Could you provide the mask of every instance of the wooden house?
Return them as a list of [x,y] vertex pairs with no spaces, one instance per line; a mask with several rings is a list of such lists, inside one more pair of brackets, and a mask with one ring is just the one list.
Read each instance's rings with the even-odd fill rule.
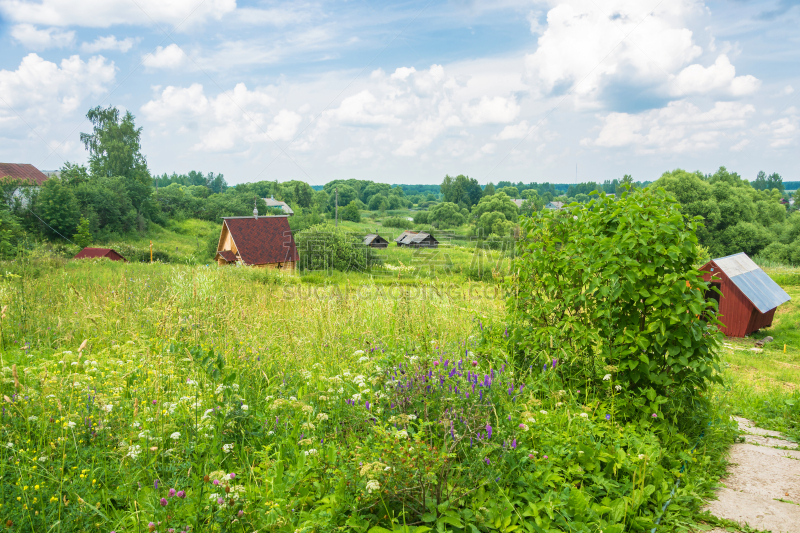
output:
[[255,215],[246,217],[223,217],[223,223],[218,244],[218,250],[215,258],[220,266],[237,263],[249,266],[294,270],[299,258],[292,232],[288,223],[288,215],[259,217]]
[[400,235],[395,241],[397,246],[422,247],[435,248],[438,246],[438,242],[433,236],[428,233],[419,231],[407,230]]
[[291,216],[294,215],[294,212],[289,206],[286,202],[275,200],[273,195],[272,197],[263,199],[268,208],[280,208],[284,214]]
[[544,207],[544,209],[556,210],[560,210],[563,208],[564,204],[563,202],[557,201],[552,201],[547,203]]
[[124,257],[113,249],[85,247],[73,258],[76,259],[99,258],[104,257],[114,261],[127,261]]
[[377,234],[369,234],[365,236],[363,243],[366,246],[377,248],[387,248],[389,243],[386,239]]
[[718,299],[720,319],[724,326],[720,329],[724,334],[733,337],[744,337],[762,328],[771,326],[777,306],[790,300],[790,296],[744,253],[729,256],[715,259],[700,268],[705,280],[722,292],[721,298],[715,291],[709,291],[707,297]]

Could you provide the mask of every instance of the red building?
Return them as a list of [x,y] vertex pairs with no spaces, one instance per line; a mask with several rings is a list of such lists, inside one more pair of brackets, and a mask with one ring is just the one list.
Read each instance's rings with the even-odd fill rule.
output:
[[100,248],[94,248],[86,247],[77,254],[74,258],[75,259],[97,258],[104,257],[114,261],[126,261],[126,259],[118,253],[112,249]]
[[744,337],[762,328],[771,326],[777,306],[790,300],[790,296],[744,253],[740,253],[730,256],[714,259],[699,269],[704,275],[704,280],[711,282],[712,287],[717,287],[722,292],[722,296],[710,290],[707,296],[718,300],[720,320],[725,325],[720,329],[725,335],[733,337]]
[[19,180],[34,185],[41,186],[49,177],[30,164],[0,163],[0,179],[4,179]]
[[251,217],[224,217],[218,244],[218,250],[215,258],[220,266],[238,263],[249,266],[294,270],[299,260],[299,256],[288,221],[288,215],[266,216],[257,216]]

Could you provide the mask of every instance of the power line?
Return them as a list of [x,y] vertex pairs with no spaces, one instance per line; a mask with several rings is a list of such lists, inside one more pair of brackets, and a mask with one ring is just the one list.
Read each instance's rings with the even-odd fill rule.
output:
[[77,244],[72,241],[66,237],[65,237],[39,217],[36,213],[32,211],[29,207],[25,206],[28,211],[54,232],[69,242],[77,246]]

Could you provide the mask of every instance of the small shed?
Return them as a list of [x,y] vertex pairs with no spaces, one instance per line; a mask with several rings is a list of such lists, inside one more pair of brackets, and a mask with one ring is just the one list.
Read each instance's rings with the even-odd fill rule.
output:
[[269,198],[265,198],[263,199],[268,208],[280,208],[284,214],[291,216],[295,213],[289,206],[286,202],[275,200],[273,195]]
[[124,257],[113,249],[85,247],[73,258],[78,259],[99,258],[104,257],[114,261],[127,261]]
[[438,241],[433,236],[428,233],[420,231],[407,230],[400,235],[395,241],[399,247],[405,246],[414,247],[423,247],[436,248],[438,245]]
[[294,270],[299,258],[292,232],[288,223],[288,215],[276,215],[278,216],[223,217],[223,223],[218,244],[218,250],[215,258],[219,265],[238,263],[256,267]]
[[724,326],[720,329],[725,335],[733,337],[744,337],[762,328],[771,327],[776,307],[790,300],[790,296],[743,252],[738,254],[712,260],[699,269],[704,273],[704,279],[723,293],[721,297],[716,292],[710,291],[707,296],[718,300],[720,319]]
[[363,243],[366,246],[377,248],[387,248],[389,243],[386,239],[382,237],[378,234],[369,234],[365,236]]

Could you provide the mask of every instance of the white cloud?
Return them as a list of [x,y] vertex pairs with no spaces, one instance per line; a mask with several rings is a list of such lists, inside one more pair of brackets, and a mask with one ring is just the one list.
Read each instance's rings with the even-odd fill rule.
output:
[[62,60],[60,65],[45,60],[33,52],[23,58],[16,71],[0,70],[0,91],[6,105],[0,105],[0,123],[12,127],[25,125],[11,109],[19,110],[26,122],[46,127],[83,107],[88,97],[96,97],[103,93],[114,80],[116,71],[114,63],[99,56],[83,61],[76,55]]
[[479,103],[471,107],[465,104],[463,107],[463,112],[470,122],[474,124],[501,123],[507,123],[512,121],[517,117],[520,112],[520,107],[513,97],[504,97],[498,96],[491,98],[484,96]]
[[143,62],[144,66],[154,69],[175,69],[187,63],[188,59],[186,55],[178,45],[173,43],[165,47],[158,46],[154,52],[145,56]]
[[581,145],[608,148],[631,147],[638,153],[680,153],[717,148],[723,139],[729,139],[745,126],[747,118],[754,114],[755,109],[752,105],[735,102],[716,102],[712,108],[705,112],[693,104],[683,100],[669,103],[666,107],[636,114],[620,113],[611,113],[601,118],[602,128],[596,139],[582,139]]
[[192,148],[198,151],[245,153],[256,145],[272,145],[273,141],[292,140],[303,118],[296,112],[284,109],[273,111],[275,98],[262,89],[249,90],[243,83],[238,83],[233,90],[221,93],[214,97],[207,97],[202,84],[194,84],[186,88],[168,86],[154,99],[143,105],[141,109],[144,118],[159,125],[159,134],[169,136],[178,132],[188,136],[200,136]]
[[7,20],[15,22],[55,26],[107,27],[115,24],[132,25],[136,24],[149,25],[156,23],[181,24],[185,27],[210,19],[219,19],[236,8],[236,0],[207,0],[200,2],[193,0],[138,0],[134,2],[127,0],[0,0],[0,15]]
[[397,124],[401,121],[391,113],[390,105],[385,101],[380,101],[368,90],[364,90],[355,95],[345,98],[337,109],[325,113],[330,117],[334,118],[339,122],[348,125],[378,125]]
[[56,47],[61,48],[71,45],[74,41],[75,31],[62,31],[52,27],[46,29],[40,30],[31,24],[25,23],[12,26],[10,34],[13,38],[28,48],[35,50],[43,50]]
[[783,148],[789,146],[795,145],[800,129],[800,116],[796,108],[792,106],[784,112],[785,116],[770,122],[769,124],[763,122],[759,127],[759,131],[765,133],[770,137],[769,144],[771,148]]
[[716,60],[714,64],[707,68],[697,64],[690,65],[682,70],[671,82],[670,92],[674,96],[682,96],[696,94],[706,94],[718,92],[724,92],[734,96],[742,96],[751,94],[757,90],[761,82],[751,75],[735,77],[735,69],[726,54],[721,54]]
[[778,92],[775,96],[780,97],[786,96],[790,95],[794,93],[794,88],[790,85],[786,85],[782,90]]
[[92,42],[91,43],[87,42],[82,43],[81,50],[87,53],[95,53],[106,50],[115,50],[124,53],[129,51],[139,39],[130,38],[130,37],[119,40],[113,35],[108,35],[110,36],[99,37]]
[[526,120],[522,120],[519,124],[506,126],[500,133],[494,136],[494,139],[498,140],[521,139],[527,136],[531,129]]

